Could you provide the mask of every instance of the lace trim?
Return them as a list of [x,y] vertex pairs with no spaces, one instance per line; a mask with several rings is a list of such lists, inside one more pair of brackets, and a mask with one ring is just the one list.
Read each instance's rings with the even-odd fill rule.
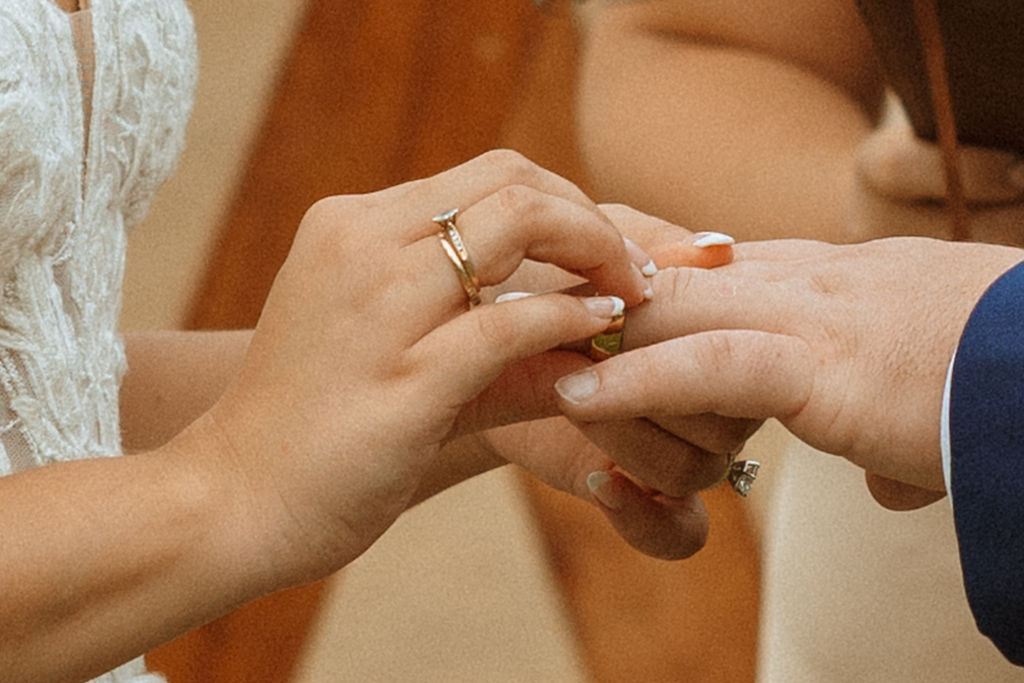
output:
[[[0,4],[0,476],[65,459],[120,453],[118,390],[126,362],[118,328],[127,231],[142,219],[158,186],[171,174],[182,147],[196,82],[196,47],[191,17],[183,0],[93,0],[89,9],[70,18],[50,0],[3,0]],[[154,683],[163,679],[146,673],[141,658],[96,680],[105,683]]]

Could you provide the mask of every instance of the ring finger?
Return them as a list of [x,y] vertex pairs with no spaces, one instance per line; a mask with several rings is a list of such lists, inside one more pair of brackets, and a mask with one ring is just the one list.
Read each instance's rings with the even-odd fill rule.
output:
[[[590,280],[601,294],[616,294],[630,305],[643,301],[647,282],[631,259],[619,234],[602,216],[577,203],[524,186],[507,186],[459,212],[454,220],[480,287],[499,283],[511,275],[525,258],[550,263]],[[418,319],[421,323],[407,328],[418,338],[441,317],[447,319],[465,310],[468,297],[459,270],[450,263],[439,235],[440,227],[436,231],[402,249],[392,265],[391,289],[387,293],[389,301],[398,303],[386,307],[389,315],[407,320]]]
[[[576,427],[583,433],[618,466],[645,485],[673,497],[681,497],[712,486],[723,479],[731,463],[731,458],[741,447],[746,438],[724,439],[724,432],[715,438],[719,443],[713,451],[702,448],[648,420],[631,419],[601,422],[574,423]],[[730,424],[727,432],[737,432]]]

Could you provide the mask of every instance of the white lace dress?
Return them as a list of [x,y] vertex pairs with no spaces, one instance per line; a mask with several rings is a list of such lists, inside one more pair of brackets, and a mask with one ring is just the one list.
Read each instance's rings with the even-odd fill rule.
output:
[[[125,366],[123,344],[117,332],[127,231],[143,217],[158,186],[171,172],[182,147],[196,80],[196,47],[192,19],[183,0],[91,0],[78,15],[68,15],[49,0],[0,0],[0,476],[83,456],[114,456],[120,453],[118,390]],[[140,659],[98,679],[106,683],[153,681]]]

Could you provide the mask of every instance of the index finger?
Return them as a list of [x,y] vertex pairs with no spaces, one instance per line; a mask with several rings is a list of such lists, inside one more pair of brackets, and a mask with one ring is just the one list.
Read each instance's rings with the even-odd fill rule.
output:
[[386,217],[392,225],[405,226],[402,241],[407,244],[437,231],[430,218],[453,208],[465,209],[506,187],[513,186],[527,187],[546,195],[557,197],[585,208],[606,224],[612,224],[592,200],[575,184],[559,175],[542,167],[517,152],[510,150],[492,150],[461,164],[429,177],[411,181],[366,195],[374,200],[374,209]]
[[[723,269],[678,268],[662,270],[650,281],[655,294],[650,302],[628,311],[623,337],[623,348],[627,351],[669,339],[709,330],[755,330],[769,332],[779,331],[780,320],[790,320],[797,293],[781,283],[768,281],[761,277],[734,275]],[[776,264],[768,263],[757,267],[782,269]]]

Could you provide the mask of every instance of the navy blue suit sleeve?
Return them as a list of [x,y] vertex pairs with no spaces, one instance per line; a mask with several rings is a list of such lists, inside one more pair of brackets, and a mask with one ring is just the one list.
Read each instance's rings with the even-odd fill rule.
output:
[[967,597],[978,626],[1011,662],[1024,666],[1024,264],[1020,264],[999,278],[979,301],[962,334],[953,369],[950,399],[951,482],[953,507]]

